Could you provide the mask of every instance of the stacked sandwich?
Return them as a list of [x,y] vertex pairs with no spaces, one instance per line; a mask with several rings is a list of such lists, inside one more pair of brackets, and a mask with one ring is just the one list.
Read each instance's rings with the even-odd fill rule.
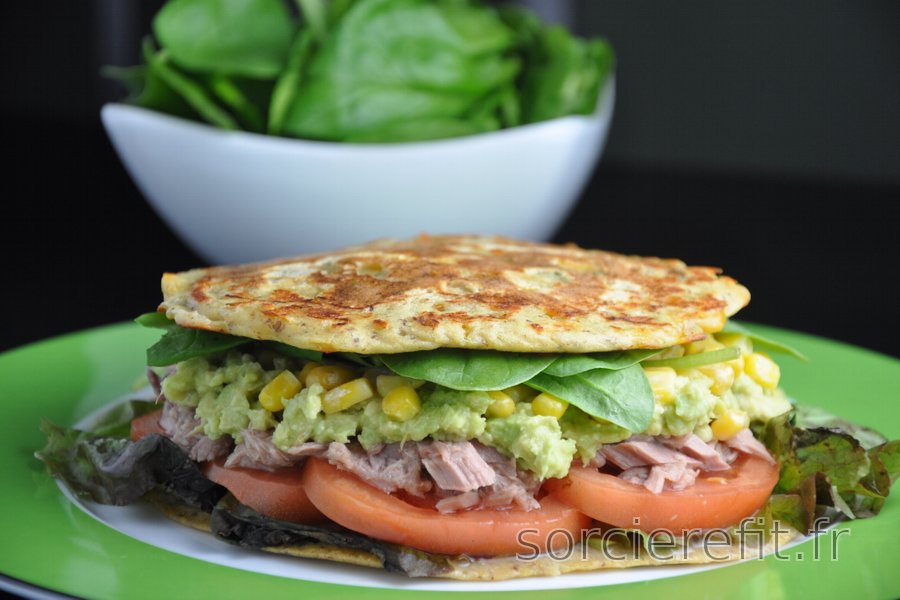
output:
[[[611,564],[607,546],[584,534],[616,528],[643,536],[662,528],[674,536],[737,526],[743,519],[763,513],[772,522],[771,495],[779,479],[779,462],[794,461],[794,447],[775,457],[760,438],[792,429],[792,406],[779,386],[780,371],[769,352],[796,352],[727,321],[750,300],[748,290],[715,269],[666,260],[486,237],[423,237],[406,241],[384,241],[331,253],[250,265],[201,269],[164,276],[161,311],[141,317],[141,323],[166,330],[147,355],[156,402],[132,422],[128,452],[145,457],[166,455],[167,470],[155,463],[135,497],[151,490],[170,513],[236,543],[283,552],[384,566],[414,575],[491,578],[598,568]],[[777,516],[799,530],[811,514],[789,511]],[[682,561],[708,561],[692,549]],[[116,471],[112,476],[135,481],[135,472]],[[88,493],[95,500],[119,502],[120,498]],[[637,554],[629,565],[655,561]]]

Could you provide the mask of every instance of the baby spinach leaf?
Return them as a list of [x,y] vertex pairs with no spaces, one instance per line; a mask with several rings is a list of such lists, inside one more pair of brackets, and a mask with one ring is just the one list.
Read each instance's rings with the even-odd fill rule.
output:
[[152,26],[156,37],[178,65],[189,70],[215,74],[236,75],[262,79],[275,78],[282,71],[296,27],[283,0],[169,0],[156,15]]
[[129,94],[125,101],[130,104],[183,118],[196,119],[198,115],[185,100],[169,86],[145,64],[126,68],[110,66],[105,67],[100,71],[103,76],[116,80],[128,90]]
[[573,36],[562,26],[550,26],[540,31],[533,46],[526,56],[526,62],[521,85],[524,122],[532,123],[572,114],[593,114],[602,84],[612,69],[614,60],[612,49],[603,39],[583,40]]
[[622,369],[638,363],[662,351],[658,349],[645,350],[645,349],[621,351],[585,354],[568,354],[562,355],[543,372],[549,375],[557,377],[564,377],[596,369]]
[[557,355],[539,354],[511,353],[491,351],[451,349],[439,349],[430,351],[379,355],[379,359],[392,371],[405,377],[429,381],[454,390],[471,391],[487,391],[504,389],[528,381],[552,363]]
[[443,139],[477,134],[498,129],[499,125],[496,121],[490,122],[450,118],[429,118],[413,120],[404,120],[384,124],[361,134],[350,134],[342,141],[360,143],[393,143]]
[[246,344],[252,340],[246,338],[202,330],[179,327],[175,327],[166,331],[160,340],[147,350],[147,365],[152,366],[167,366],[193,358],[219,353]]
[[223,129],[235,130],[239,128],[238,124],[230,114],[217,105],[208,92],[202,85],[180,71],[170,64],[170,59],[165,51],[156,52],[151,41],[147,39],[144,46],[144,58],[151,73],[180,95],[191,108],[206,121]]
[[707,365],[730,361],[739,357],[741,353],[739,347],[724,347],[716,350],[669,359],[653,360],[646,361],[642,364],[647,367],[670,367],[676,369],[683,369],[694,368]]
[[788,345],[753,332],[742,324],[728,319],[722,331],[724,333],[737,333],[747,336],[752,342],[755,349],[760,349],[772,352],[787,354],[797,359],[805,362],[810,360],[798,350]]
[[308,25],[308,29],[314,39],[321,42],[326,36],[329,26],[329,19],[327,3],[323,0],[295,0],[305,20]]
[[279,342],[273,341],[272,340],[264,343],[279,353],[285,356],[317,362],[321,361],[324,353],[317,351],[299,348]]
[[[406,120],[435,120],[461,118],[481,98],[497,88],[513,81],[519,70],[519,60],[505,52],[513,47],[515,37],[493,10],[454,0],[359,0],[347,10],[310,60],[304,84],[296,96],[284,124],[284,132],[294,136],[335,140],[373,138],[372,132]],[[447,134],[443,127],[438,133]]]
[[159,312],[149,312],[141,315],[133,320],[144,327],[150,328],[169,329],[178,325],[175,322],[167,317],[165,313]]
[[329,358],[336,357],[355,364],[368,368],[378,367],[381,364],[376,355],[365,355],[349,352],[338,352],[329,356]]
[[206,83],[213,94],[238,117],[244,126],[244,129],[255,132],[262,132],[264,128],[263,117],[256,103],[252,102],[240,85],[232,78],[221,75],[212,75],[206,79]]
[[[149,366],[165,366],[195,357],[217,353],[246,344],[255,343],[253,339],[207,331],[180,327],[174,321],[167,318],[165,313],[151,312],[139,316],[134,321],[145,327],[163,329],[168,331],[159,341],[147,351]],[[262,344],[285,356],[319,362],[324,357],[322,352],[300,348],[275,341],[266,341]]]
[[282,131],[284,122],[295,97],[301,86],[308,58],[311,54],[313,46],[313,38],[309,31],[301,29],[292,45],[286,67],[276,82],[272,95],[269,111],[268,133],[278,136]]
[[635,433],[640,433],[646,429],[652,419],[655,401],[649,383],[640,366],[636,364],[619,370],[597,369],[565,377],[555,377],[542,372],[525,383],[531,387],[546,392],[565,400],[588,414],[608,421]]

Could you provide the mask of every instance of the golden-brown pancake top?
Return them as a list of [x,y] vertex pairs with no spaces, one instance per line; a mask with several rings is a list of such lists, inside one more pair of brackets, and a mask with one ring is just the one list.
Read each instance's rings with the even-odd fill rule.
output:
[[393,353],[448,347],[505,351],[578,353],[641,348],[662,348],[695,340],[722,327],[726,319],[749,302],[748,290],[712,267],[690,267],[678,260],[630,256],[567,245],[540,244],[493,237],[457,236],[422,236],[409,240],[385,240],[333,252],[245,265],[199,269],[163,275],[163,308],[179,325],[288,344],[326,352]]

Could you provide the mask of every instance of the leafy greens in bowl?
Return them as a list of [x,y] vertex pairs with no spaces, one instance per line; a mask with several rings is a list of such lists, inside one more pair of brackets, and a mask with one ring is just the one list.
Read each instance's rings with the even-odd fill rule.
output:
[[296,0],[297,11],[285,0],[170,0],[153,19],[154,40],[148,37],[143,47],[144,65],[107,71],[131,89],[130,104],[207,123],[220,128],[307,139],[347,142],[397,142],[443,139],[487,132],[573,115],[593,114],[601,90],[613,67],[613,51],[603,39],[584,40],[573,36],[561,26],[546,26],[527,10],[509,7],[498,10],[471,0]]

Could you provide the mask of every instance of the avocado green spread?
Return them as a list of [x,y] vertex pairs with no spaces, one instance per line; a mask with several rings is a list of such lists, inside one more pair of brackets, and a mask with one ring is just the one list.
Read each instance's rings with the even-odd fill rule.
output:
[[[514,410],[503,416],[494,416],[490,408],[495,399],[486,391],[455,391],[429,382],[415,390],[421,404],[416,413],[404,420],[388,414],[373,382],[370,396],[341,410],[322,410],[327,390],[319,383],[298,384],[299,391],[285,398],[277,411],[269,411],[260,403],[260,392],[282,372],[298,373],[307,361],[265,352],[250,353],[232,350],[222,354],[185,360],[161,384],[167,400],[195,408],[204,434],[215,440],[227,434],[240,444],[244,430],[273,430],[273,444],[284,449],[309,441],[322,443],[358,441],[366,449],[382,443],[418,441],[428,438],[452,441],[477,440],[515,458],[519,466],[542,478],[565,476],[574,460],[590,461],[601,445],[622,441],[634,433],[677,436],[692,433],[707,441],[714,437],[710,424],[721,415],[735,412],[746,415],[750,421],[765,421],[790,409],[790,404],[778,387],[763,387],[745,372],[738,372],[729,388],[716,394],[714,381],[698,369],[687,369],[672,377],[669,395],[657,396],[652,419],[644,432],[631,432],[620,426],[592,417],[575,406],[568,406],[560,417],[535,414],[528,395],[516,394]],[[378,373],[357,366],[354,377],[374,380]]]

